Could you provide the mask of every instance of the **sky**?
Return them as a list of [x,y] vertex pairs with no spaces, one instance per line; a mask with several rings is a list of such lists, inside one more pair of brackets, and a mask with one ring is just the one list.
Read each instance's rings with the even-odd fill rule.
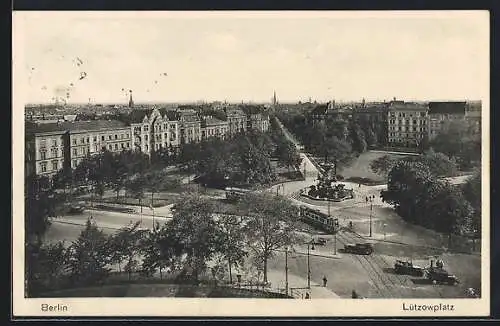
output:
[[21,84],[26,101],[31,103],[50,102],[55,97],[64,97],[68,102],[85,103],[126,102],[130,89],[136,102],[188,102],[192,101],[269,102],[275,90],[280,102],[295,102],[311,99],[321,101],[382,100],[396,98],[405,100],[482,99],[489,76],[489,17],[487,12],[443,12],[428,13],[376,12],[344,12],[274,13],[230,12],[224,13],[108,12],[14,12],[14,72]]

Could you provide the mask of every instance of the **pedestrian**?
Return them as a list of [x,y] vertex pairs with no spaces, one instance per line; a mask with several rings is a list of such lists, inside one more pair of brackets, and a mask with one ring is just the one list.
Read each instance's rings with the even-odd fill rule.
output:
[[432,258],[430,261],[430,268],[433,268],[434,264],[434,260]]
[[305,299],[310,299],[310,295],[309,292],[306,292]]
[[368,197],[365,197],[366,203],[368,202]]
[[323,278],[323,287],[326,287],[327,283],[327,279],[326,274]]
[[358,188],[362,187],[361,186],[360,182],[359,184],[358,182]]
[[358,298],[358,295],[355,290],[352,290],[352,297],[353,299]]

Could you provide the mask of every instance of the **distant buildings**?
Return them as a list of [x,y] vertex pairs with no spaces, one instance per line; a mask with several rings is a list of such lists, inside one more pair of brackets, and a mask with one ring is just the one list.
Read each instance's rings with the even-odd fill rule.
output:
[[385,135],[382,139],[378,138],[379,144],[383,146],[413,148],[418,147],[425,138],[432,139],[451,121],[458,120],[464,120],[468,122],[469,130],[475,133],[480,133],[481,117],[481,102],[437,102],[419,103],[399,101],[395,99],[389,102],[367,103],[348,105],[335,105],[334,101],[324,104],[318,104],[311,108],[308,103],[303,103],[303,109],[307,111],[306,117],[313,126],[322,123],[327,123],[328,119],[336,120],[340,119],[347,121],[353,119],[363,126],[368,126],[379,131],[379,137]]
[[269,115],[259,112],[260,108],[245,108],[247,112],[239,108],[222,111],[223,120],[197,112],[194,108],[186,107],[175,109],[158,108],[146,109],[134,109],[127,116],[127,121],[109,120],[74,121],[57,121],[49,123],[34,123],[26,120],[25,173],[29,175],[34,174],[38,175],[51,176],[61,169],[66,168],[75,168],[86,156],[95,154],[104,149],[113,152],[118,152],[124,150],[137,150],[149,155],[154,151],[165,149],[176,152],[181,144],[192,143],[213,137],[225,139],[239,132],[249,130],[258,130],[264,132],[269,130]]

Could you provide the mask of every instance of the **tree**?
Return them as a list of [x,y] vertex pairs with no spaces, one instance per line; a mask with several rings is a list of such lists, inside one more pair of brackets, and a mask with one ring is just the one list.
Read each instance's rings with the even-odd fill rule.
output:
[[143,257],[142,262],[142,272],[149,276],[154,274],[159,269],[161,280],[163,277],[163,270],[168,267],[176,267],[175,251],[176,247],[175,239],[168,233],[168,230],[165,225],[156,227],[151,231],[145,233],[140,243],[141,252]]
[[131,274],[139,264],[138,259],[138,255],[140,251],[140,242],[143,232],[137,228],[139,228],[140,222],[136,222],[135,224],[131,224],[122,228],[115,234],[111,236],[109,241],[110,243],[111,261],[118,264],[120,272],[121,270],[121,263],[125,261],[125,266],[124,270],[128,273],[130,281]]
[[434,150],[429,150],[422,155],[418,157],[419,161],[428,166],[432,174],[437,177],[451,177],[456,175],[458,168],[456,163],[454,159],[451,159],[442,153],[438,153],[433,151]]
[[165,238],[170,240],[169,244],[176,244],[172,249],[175,256],[183,259],[185,270],[192,272],[193,279],[197,281],[200,273],[206,269],[206,264],[214,255],[218,251],[219,243],[217,234],[218,230],[216,223],[213,216],[214,208],[213,202],[201,197],[196,194],[188,194],[179,201],[173,208],[173,218],[165,227],[165,231],[169,236]]
[[217,233],[219,237],[219,250],[223,258],[226,259],[229,272],[230,283],[232,283],[232,266],[241,266],[244,262],[244,258],[247,254],[245,247],[245,235],[240,216],[221,214],[217,220],[217,225],[218,229]]
[[108,238],[102,231],[98,229],[96,225],[88,219],[85,228],[80,234],[77,240],[74,241],[69,248],[70,255],[69,258],[69,266],[71,274],[71,278],[75,286],[94,284],[101,281],[107,277],[110,271],[109,266],[111,262],[111,246]]
[[465,198],[470,204],[473,211],[472,215],[471,226],[470,224],[471,230],[476,236],[480,234],[481,230],[481,211],[482,201],[481,196],[482,192],[481,177],[481,172],[478,168],[471,177],[469,177],[463,187],[462,191]]
[[396,163],[399,160],[389,155],[384,155],[370,162],[370,167],[371,171],[377,174],[382,175],[386,177]]
[[267,262],[274,254],[276,250],[285,246],[292,244],[294,240],[294,231],[299,218],[297,209],[287,200],[281,197],[270,197],[265,194],[250,193],[244,197],[240,204],[247,217],[245,225],[244,232],[248,236],[247,241],[249,247],[257,259],[261,262],[264,275],[264,282],[267,282]]
[[431,180],[432,175],[427,165],[418,162],[410,162],[402,160],[396,163],[389,173],[388,178],[387,190],[382,191],[381,194],[383,201],[395,206],[397,212],[406,220],[411,222],[415,222],[417,210],[417,204],[427,181]]
[[143,174],[138,174],[133,178],[128,180],[126,184],[125,183],[125,188],[130,192],[133,198],[137,199],[140,207],[141,213],[142,215],[142,200],[144,197],[144,187],[146,183],[146,181],[142,175]]
[[64,242],[58,242],[56,243],[43,245],[39,243],[37,244],[27,244],[25,258],[26,266],[25,264],[27,285],[27,293],[29,297],[37,296],[43,292],[58,289],[63,283],[66,277],[67,271],[67,251],[64,245]]
[[302,158],[296,148],[294,144],[289,141],[285,139],[280,139],[275,142],[277,143],[276,150],[276,155],[278,159],[279,164],[288,168],[292,167],[298,169],[302,161]]
[[58,170],[56,174],[52,177],[52,182],[54,189],[57,189],[62,188],[65,194],[66,192],[66,188],[71,185],[72,181],[72,173],[71,169],[64,168],[59,170]]
[[339,166],[347,164],[351,161],[353,157],[352,153],[352,149],[350,145],[345,141],[340,139],[335,136],[331,136],[333,137],[326,138],[323,145],[323,149],[325,157],[325,162],[328,162],[328,158],[332,158],[334,165],[334,174],[337,175],[337,170]]
[[359,124],[358,124],[354,121],[352,121],[349,125],[349,139],[353,150],[357,152],[357,153],[361,153],[365,152],[367,147],[367,143],[365,139],[365,132],[361,128]]
[[49,217],[55,217],[55,195],[51,186],[50,180],[46,177],[42,176],[27,176],[25,182],[25,227],[26,237],[28,241],[34,241],[37,243],[41,243],[43,236],[49,227],[50,223]]

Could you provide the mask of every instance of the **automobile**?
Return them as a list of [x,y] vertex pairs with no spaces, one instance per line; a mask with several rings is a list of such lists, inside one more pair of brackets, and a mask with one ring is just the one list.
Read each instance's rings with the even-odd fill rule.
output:
[[407,261],[397,260],[396,261],[394,265],[394,271],[398,274],[402,274],[415,276],[420,277],[424,276],[424,270],[422,267],[414,265],[411,261]]
[[358,243],[354,244],[346,244],[344,247],[344,252],[347,253],[358,254],[365,255],[369,255],[373,253],[374,249],[372,244],[370,243]]
[[327,239],[326,239],[322,237],[317,237],[319,238],[314,238],[313,237],[312,244],[317,245],[325,245],[327,243]]
[[69,207],[69,213],[72,214],[79,214],[84,212],[85,207],[80,205],[73,205]]
[[427,279],[429,279],[433,284],[437,284],[437,283],[441,284],[456,285],[460,283],[458,279],[455,275],[449,273],[445,270],[441,268],[438,268],[432,267],[427,270],[426,275]]

